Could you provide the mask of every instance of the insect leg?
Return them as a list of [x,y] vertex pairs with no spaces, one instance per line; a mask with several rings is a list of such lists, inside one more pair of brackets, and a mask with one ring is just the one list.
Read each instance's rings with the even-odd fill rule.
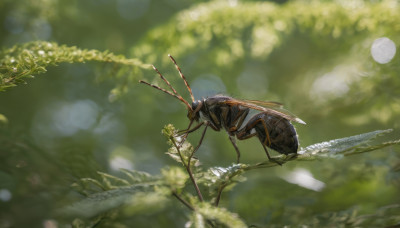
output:
[[187,129],[179,131],[178,132],[177,136],[180,137],[182,137],[181,144],[180,142],[179,146],[182,146],[186,139],[189,133],[191,133],[195,131],[201,127],[204,123],[205,122],[202,122],[196,126],[191,129],[190,128],[194,121],[193,120],[189,123],[189,127],[188,125]]
[[210,124],[206,124],[205,128],[200,139],[198,144],[194,150],[193,149],[193,154],[198,150],[204,138],[206,132],[209,125]]
[[271,160],[271,158],[267,149],[265,145],[262,143],[262,145],[266,153],[269,160]]
[[266,124],[264,120],[265,119],[260,118],[258,121],[262,123],[265,131],[266,137],[264,141],[263,143],[262,141],[263,145],[271,146],[269,145],[271,145],[271,141],[269,135],[268,129]]
[[237,120],[239,121],[238,124],[238,128],[240,128],[240,127],[243,123],[248,114],[250,110],[249,109],[245,109],[243,112],[240,112],[240,118]]
[[247,134],[249,135],[244,134],[247,132],[242,132],[236,135],[236,137],[240,140],[244,140],[252,137],[257,135],[257,133]]
[[200,128],[204,123],[205,122],[202,122],[197,125],[191,129],[190,128],[192,125],[193,121],[191,121],[189,125],[186,129],[178,131],[178,134],[182,134],[184,133],[185,135],[189,135],[188,134],[193,132]]
[[268,131],[267,126],[264,120],[265,119],[260,118],[260,119],[255,122],[261,122],[263,124],[264,130],[266,134],[266,138],[263,143],[260,138],[259,138],[264,149],[266,153],[269,160],[274,162],[281,166],[282,166],[282,163],[281,163],[276,160],[272,158],[271,158],[265,145],[267,145],[267,142],[269,147],[271,144],[271,140],[270,140]]
[[203,127],[204,122],[199,123],[198,125],[191,129],[185,132],[188,134],[193,132],[200,128],[202,125]]
[[243,130],[244,133],[241,134],[243,134],[250,131],[260,122],[262,123],[266,137],[264,141],[260,143],[262,143],[264,145],[270,146],[271,144],[271,142],[267,126],[265,121],[260,115],[256,115],[251,119],[249,121]]
[[236,144],[235,138],[233,136],[229,136],[229,138],[236,151],[237,155],[237,164],[241,163],[240,162],[240,153],[239,149]]
[[[245,127],[244,129],[237,133],[236,137],[240,140],[242,140],[247,139],[256,135],[259,139],[265,151],[267,156],[270,161],[273,161],[280,165],[282,165],[281,163],[272,158],[271,157],[266,147],[271,145],[271,141],[270,139],[268,130],[267,125],[265,121],[261,116],[257,115],[251,119]],[[266,135],[265,140],[261,141],[261,136],[257,131],[254,133],[250,134],[251,131],[260,121],[263,126],[265,134]]]
[[282,166],[282,163],[281,163],[275,159],[270,157],[270,156],[266,147],[263,143],[261,143],[266,153],[269,160],[274,162],[281,166]]
[[232,123],[233,126],[232,126],[230,130],[233,131],[235,131],[241,128],[242,125],[249,112],[249,109],[245,109],[247,110],[239,110],[239,112],[238,112],[236,117]]

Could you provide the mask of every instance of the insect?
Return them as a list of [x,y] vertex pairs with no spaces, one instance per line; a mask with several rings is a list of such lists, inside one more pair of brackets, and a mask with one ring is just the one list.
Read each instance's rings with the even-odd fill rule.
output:
[[[237,154],[237,163],[240,163],[240,152],[235,139],[244,140],[256,136],[259,140],[264,149],[269,160],[279,163],[270,157],[267,147],[268,147],[282,154],[297,153],[299,143],[296,131],[291,121],[303,124],[306,123],[281,107],[284,106],[277,102],[267,102],[255,100],[244,100],[222,95],[217,95],[205,98],[195,101],[191,88],[181,70],[172,56],[168,55],[171,60],[174,64],[184,82],[192,99],[191,105],[175,90],[167,79],[153,65],[153,68],[172,91],[166,90],[160,87],[141,80],[138,82],[148,85],[176,98],[185,104],[188,111],[187,116],[190,122],[186,130],[180,131],[185,141],[188,134],[197,130],[204,125],[204,129],[198,145],[194,151],[198,149],[201,144],[206,132],[209,127],[216,131],[223,129],[227,132],[230,140]],[[249,115],[250,109],[260,111],[251,117]],[[194,122],[199,123],[191,129]]]

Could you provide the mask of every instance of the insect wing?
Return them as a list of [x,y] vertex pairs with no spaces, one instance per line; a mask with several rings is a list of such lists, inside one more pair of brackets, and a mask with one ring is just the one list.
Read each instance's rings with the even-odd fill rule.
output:
[[225,101],[225,103],[233,105],[240,105],[249,108],[272,114],[280,116],[291,121],[298,122],[296,123],[306,124],[305,122],[290,112],[285,109],[281,108],[284,106],[280,103],[276,102],[267,102],[255,100],[248,100],[233,99]]
[[239,101],[255,104],[263,107],[270,108],[275,109],[273,108],[281,109],[283,108],[283,104],[278,102],[270,101],[266,101],[252,100],[248,100],[242,99]]

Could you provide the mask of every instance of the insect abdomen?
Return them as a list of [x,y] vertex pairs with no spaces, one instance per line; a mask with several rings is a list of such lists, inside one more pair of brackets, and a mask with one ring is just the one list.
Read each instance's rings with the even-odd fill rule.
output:
[[263,113],[260,117],[264,119],[269,134],[270,144],[266,140],[267,135],[266,134],[264,126],[260,123],[255,126],[255,129],[260,138],[261,142],[267,142],[265,145],[276,151],[283,154],[297,153],[298,147],[298,139],[296,131],[294,127],[290,122],[290,121],[279,116],[272,115]]

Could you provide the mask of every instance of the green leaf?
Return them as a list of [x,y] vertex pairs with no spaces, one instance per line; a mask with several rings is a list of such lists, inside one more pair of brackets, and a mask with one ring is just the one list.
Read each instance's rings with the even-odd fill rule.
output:
[[188,178],[188,176],[181,168],[177,167],[168,167],[170,168],[163,169],[162,168],[161,173],[166,184],[172,189],[180,189],[184,187],[186,182]]
[[164,193],[163,191],[156,191],[152,192],[139,192],[132,196],[127,203],[123,210],[126,214],[132,215],[137,214],[150,214],[160,210],[167,206],[168,197]]
[[113,209],[122,205],[126,203],[135,193],[143,191],[147,188],[147,186],[139,185],[134,185],[136,186],[124,187],[90,195],[90,196],[63,209],[62,212],[68,215],[88,217],[91,217],[100,213]]
[[375,150],[392,145],[400,143],[400,140],[389,141],[372,145],[377,137],[392,132],[392,129],[385,130],[379,130],[371,132],[353,136],[344,138],[331,140],[326,142],[318,143],[307,147],[298,152],[299,154],[299,159],[301,159],[308,156],[340,158],[346,156],[370,151]]
[[392,204],[377,209],[374,213],[368,214],[361,214],[357,208],[357,207],[342,211],[336,212],[329,212],[320,214],[313,219],[302,224],[303,225],[309,227],[336,227],[340,226],[351,227],[395,227],[399,224],[400,218],[400,204]]
[[[241,220],[237,214],[229,212],[224,208],[220,208],[212,206],[209,204],[204,202],[197,205],[196,204],[196,209],[194,213],[198,213],[202,215],[204,219],[208,220],[215,221],[219,224],[222,224],[228,227],[232,227],[236,228],[247,227],[247,225]],[[201,217],[197,217],[197,219],[201,219]],[[199,220],[196,224],[200,224]]]
[[77,182],[72,184],[71,187],[73,187],[75,190],[84,195],[87,196],[95,192],[97,192],[107,190],[105,186],[102,183],[95,179],[91,178],[82,178]]
[[[87,61],[92,61],[117,64],[130,67],[134,69],[138,68],[143,69],[151,69],[151,66],[143,63],[137,59],[128,59],[120,55],[115,55],[106,51],[102,52],[97,50],[80,49],[74,46],[59,45],[53,42],[37,41],[22,44],[18,44],[10,48],[3,50],[0,54],[0,91],[4,91],[5,89],[22,83],[26,83],[24,79],[32,77],[35,75],[46,72],[48,66],[55,65],[65,62],[70,63],[83,63]],[[125,69],[125,71],[132,71],[132,69]]]
[[194,212],[193,212],[190,217],[190,222],[189,227],[200,228],[204,228],[205,226],[205,222],[204,218],[200,213]]
[[[61,210],[60,213],[71,216],[84,217],[92,217],[99,214],[119,207],[125,205],[131,205],[128,210],[133,211],[132,207],[133,209],[139,206],[143,209],[147,208],[146,204],[151,204],[151,205],[159,203],[165,199],[165,197],[154,191],[149,185],[144,184],[138,184],[136,185],[128,186],[93,194],[84,199],[69,206]],[[142,211],[138,209],[138,210],[134,212]]]
[[123,169],[120,169],[121,173],[122,172],[129,177],[129,180],[128,180],[130,184],[144,183],[148,183],[156,181],[160,180],[158,179],[160,178],[151,175],[148,173],[140,171]]
[[164,127],[161,132],[168,140],[168,142],[169,142],[171,146],[173,146],[173,142],[170,140],[173,139],[176,134],[177,130],[175,128],[172,124],[169,124],[165,126]]
[[106,185],[107,189],[112,189],[117,188],[120,186],[127,186],[131,184],[128,181],[118,177],[105,173],[101,172],[97,172],[101,177],[104,184]]
[[[292,160],[307,161],[318,159],[329,158],[334,158],[339,159],[344,156],[348,156],[366,152],[372,151],[393,145],[400,144],[400,140],[395,140],[384,142],[375,142],[377,137],[390,133],[393,129],[389,129],[385,130],[379,130],[358,135],[328,141],[314,144],[302,149],[296,154],[282,155],[274,157],[274,159],[282,164]],[[255,165],[245,165],[242,169],[248,170],[256,168],[269,167],[279,165],[273,161],[264,161],[266,162],[259,163]]]
[[[182,162],[188,163],[189,158],[192,154],[194,149],[193,147],[187,140],[182,143],[181,142],[181,138],[177,136],[177,131],[173,125],[172,124],[168,124],[163,128],[162,133],[167,138],[169,146],[170,145],[171,146],[167,153],[172,159],[182,164]],[[190,164],[191,167],[195,167],[199,166],[199,161],[196,157],[191,157]],[[179,147],[179,152],[178,150]]]
[[241,164],[234,164],[226,168],[222,167],[213,167],[209,168],[205,173],[199,173],[195,176],[200,176],[199,180],[198,182],[203,184],[209,187],[210,193],[213,196],[215,196],[221,188],[226,189],[227,186],[233,187],[234,184],[238,182],[242,182],[247,179],[241,175],[244,171],[243,167],[247,167]]
[[100,172],[96,172],[99,174],[100,180],[95,179],[91,178],[82,178],[77,182],[72,185],[76,190],[82,194],[87,196],[97,192],[102,191],[109,190],[131,185],[138,184],[147,184],[152,185],[160,183],[160,177],[151,175],[145,172],[130,170],[120,169],[129,179],[125,179],[111,175],[111,174]]
[[[163,26],[157,27],[148,33],[142,44],[132,49],[133,56],[143,57],[143,59],[166,61],[157,53],[163,53],[166,48],[170,49],[177,56],[185,56],[188,52],[192,55],[204,55],[216,67],[223,69],[233,66],[242,58],[252,58],[262,60],[268,58],[273,51],[281,46],[285,38],[302,34],[306,34],[314,38],[316,45],[334,40],[342,40],[343,43],[352,44],[356,43],[363,33],[369,35],[377,33],[382,34],[399,32],[400,28],[397,25],[400,18],[398,5],[385,2],[371,4],[363,3],[363,7],[355,8],[329,1],[313,1],[307,4],[301,1],[290,1],[286,4],[277,5],[271,2],[249,1],[238,1],[234,8],[228,1],[210,1],[180,12],[175,18]],[[149,48],[154,43],[161,44],[155,47]],[[174,28],[179,24],[179,29]],[[386,26],[378,26],[382,23]]]

